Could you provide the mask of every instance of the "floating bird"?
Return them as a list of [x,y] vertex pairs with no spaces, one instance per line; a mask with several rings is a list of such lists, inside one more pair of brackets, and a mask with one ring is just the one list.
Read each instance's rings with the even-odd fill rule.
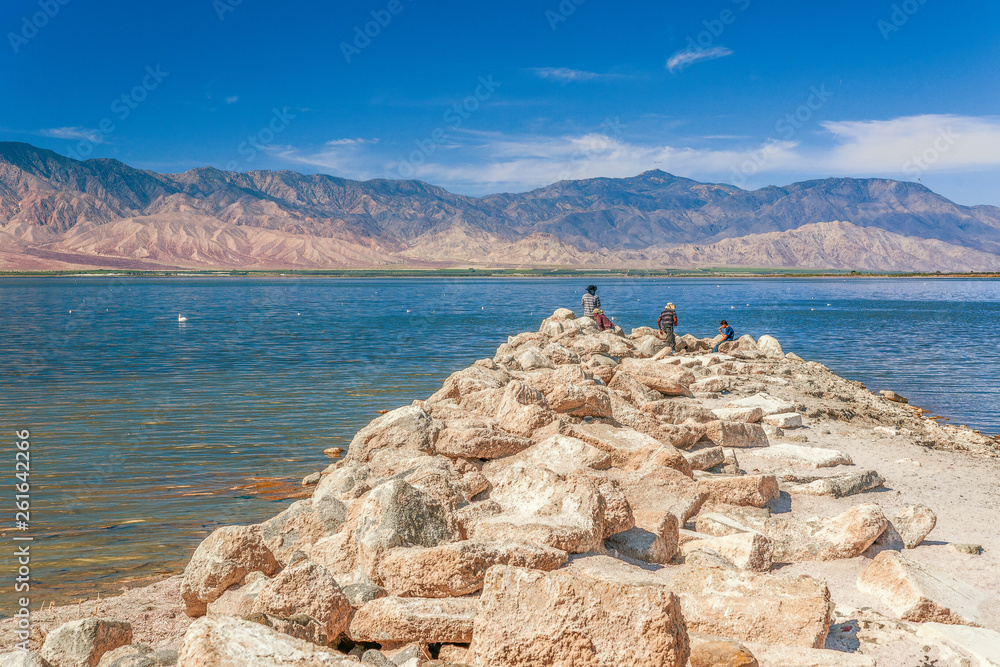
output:
[[186,322],[188,318],[180,314],[178,314],[178,322]]

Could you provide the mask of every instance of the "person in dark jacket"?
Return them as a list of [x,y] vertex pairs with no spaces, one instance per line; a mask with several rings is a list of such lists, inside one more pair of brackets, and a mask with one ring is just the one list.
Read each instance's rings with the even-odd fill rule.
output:
[[676,342],[674,332],[674,327],[678,324],[678,320],[675,306],[673,302],[668,302],[658,318],[658,327],[665,342],[670,349],[672,353],[675,348]]

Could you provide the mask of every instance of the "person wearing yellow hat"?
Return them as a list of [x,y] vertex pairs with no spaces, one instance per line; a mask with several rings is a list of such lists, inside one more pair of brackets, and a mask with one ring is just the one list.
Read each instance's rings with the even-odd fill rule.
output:
[[670,349],[672,355],[676,342],[674,332],[674,327],[678,324],[678,320],[675,306],[673,302],[668,302],[658,318],[658,327],[662,337]]

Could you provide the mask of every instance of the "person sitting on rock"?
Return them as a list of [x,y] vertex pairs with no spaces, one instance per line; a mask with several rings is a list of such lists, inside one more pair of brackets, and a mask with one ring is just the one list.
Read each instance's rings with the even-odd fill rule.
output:
[[657,323],[661,336],[672,353],[675,348],[676,342],[674,332],[674,327],[678,324],[678,320],[675,306],[673,302],[668,302],[660,315]]
[[726,320],[721,320],[719,328],[719,335],[714,338],[713,341],[712,351],[714,352],[721,343],[734,340],[735,338],[735,334],[733,329]]
[[596,308],[593,312],[593,316],[600,331],[612,330],[616,327],[608,317],[607,317],[602,309]]
[[586,288],[586,292],[582,297],[583,317],[593,317],[594,310],[601,307],[600,299],[596,294],[597,287],[594,285],[590,285]]

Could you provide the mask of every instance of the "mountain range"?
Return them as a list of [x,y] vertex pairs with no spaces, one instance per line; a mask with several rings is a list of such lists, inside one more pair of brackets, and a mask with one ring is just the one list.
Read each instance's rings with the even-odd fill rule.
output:
[[904,271],[1000,271],[1000,207],[961,206],[917,183],[880,179],[829,178],[747,191],[731,185],[704,183],[655,170],[632,177],[562,181],[529,192],[467,197],[419,181],[378,179],[365,181],[287,171],[228,172],[206,167],[171,175],[136,169],[113,159],[74,160],[24,143],[0,142],[0,271],[88,268],[153,269],[292,269],[481,266],[625,267],[646,268],[756,267]]

